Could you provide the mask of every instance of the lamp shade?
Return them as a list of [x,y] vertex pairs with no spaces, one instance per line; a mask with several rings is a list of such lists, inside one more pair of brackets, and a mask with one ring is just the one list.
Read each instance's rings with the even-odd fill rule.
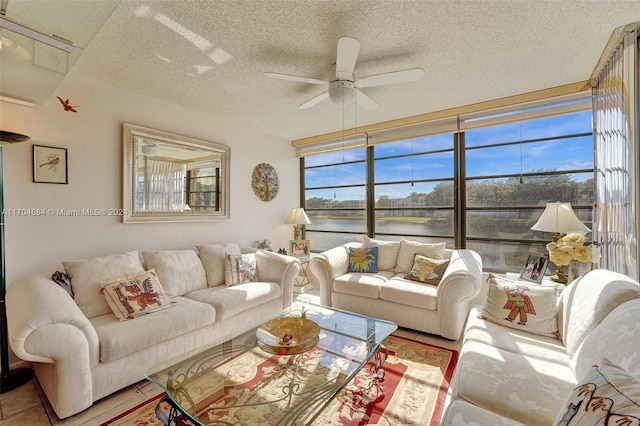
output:
[[534,226],[530,228],[531,230],[555,233],[577,233],[584,234],[592,231],[585,226],[575,214],[570,203],[555,202],[553,203],[547,203],[545,210]]
[[311,222],[305,212],[303,208],[292,208],[284,222],[286,224],[291,224],[295,225],[302,224],[310,224]]

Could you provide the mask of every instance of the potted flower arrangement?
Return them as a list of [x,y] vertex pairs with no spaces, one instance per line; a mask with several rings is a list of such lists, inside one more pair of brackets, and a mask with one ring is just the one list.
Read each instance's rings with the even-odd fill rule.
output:
[[268,251],[272,251],[271,245],[271,241],[268,239],[261,239],[263,240],[258,240],[257,243],[256,248],[259,249]]
[[[557,271],[555,275],[550,278],[555,281],[566,284],[579,276],[578,269],[578,263],[585,263],[598,262],[600,254],[598,248],[591,244],[585,245],[586,239],[584,235],[577,233],[570,233],[552,242],[548,243],[546,247],[549,252],[550,261],[554,263],[557,267]],[[565,265],[569,265],[569,278],[564,274],[563,269]]]

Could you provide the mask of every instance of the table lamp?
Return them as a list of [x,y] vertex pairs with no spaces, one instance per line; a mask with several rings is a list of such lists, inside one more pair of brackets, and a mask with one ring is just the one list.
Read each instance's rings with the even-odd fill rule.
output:
[[592,231],[583,224],[574,212],[570,203],[555,202],[553,203],[547,203],[545,210],[534,226],[529,229],[536,231],[549,232],[553,234],[554,242],[571,232],[584,234]]
[[[545,210],[537,222],[529,229],[536,231],[549,232],[553,234],[553,241],[556,242],[569,233],[575,233],[584,234],[592,231],[582,223],[575,213],[572,208],[571,203],[553,202],[555,203],[547,203]],[[567,282],[567,278],[562,269],[562,265],[556,265],[557,269],[556,274],[550,278],[554,281],[565,283]]]
[[303,208],[297,207],[299,208],[292,208],[284,222],[286,224],[290,224],[294,225],[294,240],[298,240],[302,239],[303,229],[304,225],[311,223]]

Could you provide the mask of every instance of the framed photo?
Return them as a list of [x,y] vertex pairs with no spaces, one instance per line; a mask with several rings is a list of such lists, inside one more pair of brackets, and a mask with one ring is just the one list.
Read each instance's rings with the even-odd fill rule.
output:
[[52,147],[37,145],[33,145],[33,182],[42,183],[68,184],[67,161],[67,148]]
[[310,255],[310,240],[290,240],[289,245],[289,255],[294,257],[301,258],[308,258]]
[[545,254],[535,253],[529,253],[523,270],[520,275],[520,279],[527,281],[534,282],[540,284],[542,281],[545,272],[549,262],[549,256]]

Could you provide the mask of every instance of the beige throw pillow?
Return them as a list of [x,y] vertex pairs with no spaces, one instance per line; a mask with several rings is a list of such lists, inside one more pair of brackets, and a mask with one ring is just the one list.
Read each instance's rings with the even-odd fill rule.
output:
[[141,274],[136,274],[127,276],[114,280],[103,283],[102,292],[109,306],[116,317],[121,321],[130,319],[172,306],[170,299],[165,293],[154,270],[150,270]]
[[62,262],[66,273],[70,278],[74,293],[74,299],[83,313],[90,319],[102,315],[110,313],[111,309],[104,298],[100,294],[102,281],[115,279],[124,276],[144,272],[144,268],[140,259],[138,251],[121,253],[88,259]]
[[396,265],[401,243],[400,241],[389,241],[372,239],[364,235],[363,244],[366,249],[373,246],[378,246],[378,270],[393,271]]
[[180,296],[192,291],[207,288],[207,282],[206,273],[198,255],[194,250],[166,250],[164,251],[143,251],[143,256],[148,269],[154,269],[165,290],[166,294],[171,297]]
[[210,245],[199,246],[197,247],[198,251],[198,255],[202,263],[206,273],[207,283],[210,288],[225,283],[225,256],[227,252],[225,248],[218,244],[208,244]]
[[403,239],[402,238],[397,261],[395,269],[396,274],[400,273],[405,274],[409,273],[413,265],[415,254],[418,254],[429,257],[433,259],[440,260],[444,259],[446,243],[424,243]]

